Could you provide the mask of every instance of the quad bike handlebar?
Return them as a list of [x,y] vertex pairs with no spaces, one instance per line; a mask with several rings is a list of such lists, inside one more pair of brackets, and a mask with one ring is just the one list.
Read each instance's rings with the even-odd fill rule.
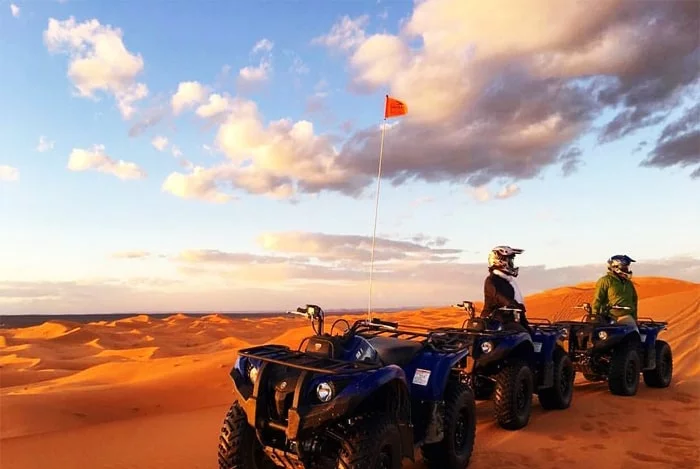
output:
[[453,307],[465,310],[468,314],[470,318],[474,318],[475,317],[475,313],[476,311],[473,302],[465,300],[461,302],[456,304],[450,305]]
[[322,335],[325,317],[325,313],[319,305],[308,304],[302,307],[298,307],[295,311],[287,311],[286,315],[294,315],[303,317],[311,321],[314,332],[318,335]]

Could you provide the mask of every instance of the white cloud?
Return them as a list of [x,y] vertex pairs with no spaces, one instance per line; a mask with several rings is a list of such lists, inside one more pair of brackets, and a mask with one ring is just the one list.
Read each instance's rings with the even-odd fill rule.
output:
[[18,18],[20,15],[20,11],[21,11],[20,7],[13,3],[11,3],[10,6],[11,13],[13,17]]
[[274,48],[274,43],[267,38],[263,38],[256,43],[252,49],[250,53],[255,54],[261,52],[269,52]]
[[38,146],[37,144],[36,151],[41,152],[45,152],[53,149],[54,147],[55,142],[53,141],[49,141],[47,137],[45,136],[40,136]]
[[170,174],[163,183],[161,188],[163,192],[167,192],[178,197],[186,199],[194,199],[217,203],[223,203],[235,199],[230,195],[219,190],[217,186],[216,170],[207,169],[197,166],[192,166],[188,175],[175,172]]
[[305,75],[311,72],[309,68],[297,54],[293,54],[292,63],[289,69],[290,72],[299,75]]
[[148,87],[143,83],[139,83],[136,78],[144,69],[144,61],[140,54],[131,54],[123,43],[121,29],[101,24],[96,18],[78,24],[72,15],[68,20],[49,19],[47,28],[44,32],[44,41],[50,53],[64,53],[70,57],[68,75],[75,87],[79,96],[96,99],[95,92],[100,90],[112,94],[123,117],[128,120],[135,112],[134,104],[148,95]]
[[520,192],[520,188],[516,183],[511,183],[502,188],[496,195],[495,197],[499,199],[506,199],[512,197],[516,195]]
[[480,202],[485,202],[491,199],[491,193],[485,185],[484,185],[468,189],[468,191],[472,196],[473,198]]
[[369,15],[362,15],[352,20],[348,15],[344,16],[333,26],[328,34],[314,38],[311,43],[323,45],[329,48],[344,51],[348,51],[361,44],[366,39],[364,28],[367,24],[369,20]]
[[112,253],[110,257],[117,259],[145,259],[153,256],[151,252],[140,250],[135,250],[133,251],[121,251]]
[[192,81],[179,83],[177,91],[171,98],[171,104],[173,112],[176,116],[179,114],[185,109],[196,105],[204,101],[206,97],[206,88],[198,82]]
[[503,187],[502,189],[495,193],[491,192],[486,185],[482,185],[472,188],[467,189],[467,192],[476,200],[480,202],[485,202],[494,198],[497,199],[506,199],[517,195],[520,191],[520,187],[514,182]]
[[159,151],[163,151],[167,148],[168,142],[168,141],[167,137],[161,136],[156,136],[152,139],[151,144]]
[[237,85],[240,91],[249,91],[254,89],[263,83],[269,80],[272,69],[272,56],[271,51],[273,47],[273,43],[267,39],[262,39],[254,45],[251,51],[251,55],[261,54],[261,57],[257,66],[252,65],[241,68],[237,78]]
[[[228,200],[221,190],[226,187],[275,198],[289,198],[300,192],[314,192],[321,188],[345,183],[349,176],[335,162],[337,154],[328,138],[315,135],[312,123],[304,120],[295,122],[289,119],[282,119],[264,124],[255,102],[240,98],[234,98],[216,106],[200,108],[200,117],[210,116],[213,111],[228,108],[222,116],[215,138],[216,149],[227,157],[228,162],[209,169],[199,167],[189,174],[172,173],[164,185],[167,191],[182,197],[216,201]],[[211,100],[209,104],[225,101]]]
[[132,162],[126,162],[122,160],[115,160],[106,154],[104,145],[95,145],[90,149],[86,149],[74,148],[69,157],[67,168],[72,171],[97,171],[113,175],[120,179],[126,180],[135,179],[142,179],[146,177],[146,173],[136,164]]
[[215,93],[208,96],[208,101],[197,108],[196,113],[199,117],[206,118],[214,118],[230,110],[234,105],[234,99],[227,95],[222,95]]
[[258,66],[247,66],[240,69],[237,84],[243,90],[249,90],[268,80],[272,69],[271,59],[267,58],[262,58]]
[[172,145],[171,148],[171,152],[174,157],[178,158],[183,156],[183,154],[179,147],[175,145]]
[[7,165],[0,165],[0,181],[13,182],[19,180],[20,176],[19,170],[15,167]]

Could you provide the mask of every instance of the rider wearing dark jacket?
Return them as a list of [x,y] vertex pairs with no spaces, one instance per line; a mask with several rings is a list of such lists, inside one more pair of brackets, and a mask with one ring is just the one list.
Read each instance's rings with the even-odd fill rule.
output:
[[[525,316],[525,307],[521,293],[515,279],[518,275],[519,268],[514,266],[514,257],[525,250],[504,246],[497,246],[490,251],[488,260],[489,266],[489,273],[484,282],[484,306],[480,317],[492,317],[500,321],[506,329],[529,330],[529,325]],[[498,309],[502,307],[511,308],[519,308],[522,312],[504,311]],[[519,316],[519,321],[515,320],[515,315]]]

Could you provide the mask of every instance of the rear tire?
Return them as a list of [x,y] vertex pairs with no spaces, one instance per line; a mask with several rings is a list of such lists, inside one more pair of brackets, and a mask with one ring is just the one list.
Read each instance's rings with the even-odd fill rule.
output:
[[266,455],[256,436],[254,429],[250,427],[247,421],[246,414],[238,402],[233,402],[225,418],[220,432],[218,450],[218,457],[219,469],[274,469],[275,465]]
[[673,370],[673,358],[671,349],[668,343],[661,340],[657,340],[655,345],[656,363],[655,369],[649,370],[645,370],[642,372],[644,381],[647,386],[657,388],[665,388],[669,386],[672,380]]
[[425,445],[421,448],[423,459],[429,469],[462,469],[468,466],[473,451],[476,429],[476,409],[474,396],[471,389],[467,385],[456,383],[451,383],[446,391],[445,403],[444,438],[441,442]]
[[567,409],[571,404],[573,397],[573,392],[575,376],[575,371],[572,363],[569,357],[561,347],[556,347],[553,354],[553,383],[552,387],[540,390],[538,393],[540,404],[543,408],[548,410],[557,409]]
[[336,469],[401,469],[402,464],[401,447],[401,440],[398,426],[389,418],[379,415],[371,415],[357,420],[345,433],[338,452]]
[[641,365],[641,361],[636,347],[632,345],[626,345],[614,352],[611,360],[608,378],[608,384],[610,392],[615,395],[626,396],[631,396],[636,395],[638,389]]
[[531,412],[533,389],[533,377],[531,369],[525,361],[516,361],[502,369],[495,377],[496,383],[493,399],[496,420],[503,429],[516,430],[524,427],[528,424]]

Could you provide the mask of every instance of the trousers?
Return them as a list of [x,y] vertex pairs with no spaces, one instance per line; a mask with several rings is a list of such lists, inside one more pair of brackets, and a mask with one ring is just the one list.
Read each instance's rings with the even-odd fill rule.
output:
[[625,315],[615,318],[615,322],[621,324],[625,324],[633,326],[636,331],[639,332],[638,326],[636,321],[634,317],[631,315]]

